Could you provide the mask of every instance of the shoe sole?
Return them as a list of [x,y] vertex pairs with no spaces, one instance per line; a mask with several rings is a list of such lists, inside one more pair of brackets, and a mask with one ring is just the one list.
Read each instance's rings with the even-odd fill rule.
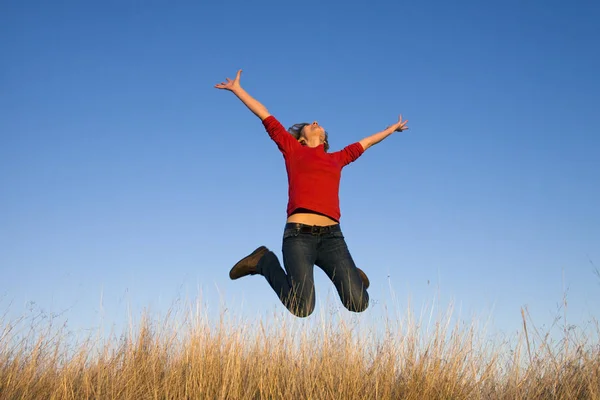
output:
[[261,246],[255,250],[250,254],[242,259],[236,263],[230,271],[229,275],[231,280],[235,280],[248,275],[252,275],[252,273],[250,273],[242,275],[235,277],[232,276],[234,271],[238,268],[239,265],[249,258],[254,256],[259,253],[264,251],[268,251],[268,250],[265,246]]

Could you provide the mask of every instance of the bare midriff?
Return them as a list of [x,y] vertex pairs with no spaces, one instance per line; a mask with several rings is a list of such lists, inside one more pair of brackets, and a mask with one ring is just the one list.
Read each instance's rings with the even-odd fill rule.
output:
[[299,223],[308,225],[325,226],[335,225],[339,223],[338,222],[326,216],[318,214],[310,213],[295,213],[287,218],[287,223]]

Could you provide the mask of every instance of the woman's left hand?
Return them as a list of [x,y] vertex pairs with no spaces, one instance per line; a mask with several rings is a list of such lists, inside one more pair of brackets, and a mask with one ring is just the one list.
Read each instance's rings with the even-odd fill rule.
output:
[[409,129],[406,125],[408,121],[408,120],[403,121],[402,119],[402,115],[400,115],[397,123],[390,126],[390,128],[394,128],[394,132],[401,132],[405,130]]

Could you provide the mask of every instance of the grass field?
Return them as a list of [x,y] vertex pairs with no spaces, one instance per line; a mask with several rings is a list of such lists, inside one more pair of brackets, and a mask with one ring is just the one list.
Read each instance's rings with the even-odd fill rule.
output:
[[196,305],[191,304],[162,318],[143,316],[123,334],[93,334],[83,340],[72,341],[63,329],[42,323],[28,324],[23,321],[0,321],[0,399],[7,399],[600,399],[600,330],[597,323],[587,335],[576,329],[565,330],[563,339],[553,340],[530,325],[526,310],[515,317],[522,321],[522,331],[513,341],[490,340],[476,323],[453,322],[452,309],[424,323],[406,310],[401,317],[385,317],[377,331],[357,327],[341,319],[327,317],[326,312],[307,319],[296,319],[285,312],[271,317],[267,323],[232,317],[227,310],[222,311],[219,319],[210,321]]

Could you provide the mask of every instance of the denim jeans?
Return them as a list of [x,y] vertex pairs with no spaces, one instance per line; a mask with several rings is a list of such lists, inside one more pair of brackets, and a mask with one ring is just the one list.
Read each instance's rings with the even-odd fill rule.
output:
[[355,312],[362,312],[368,307],[369,297],[352,258],[339,225],[334,225],[330,227],[312,227],[308,225],[287,223],[284,230],[282,249],[285,272],[276,255],[270,251],[261,258],[257,266],[257,272],[264,276],[289,311],[300,317],[305,317],[311,314],[315,309],[314,265],[320,267],[334,283],[343,304],[348,310]]

